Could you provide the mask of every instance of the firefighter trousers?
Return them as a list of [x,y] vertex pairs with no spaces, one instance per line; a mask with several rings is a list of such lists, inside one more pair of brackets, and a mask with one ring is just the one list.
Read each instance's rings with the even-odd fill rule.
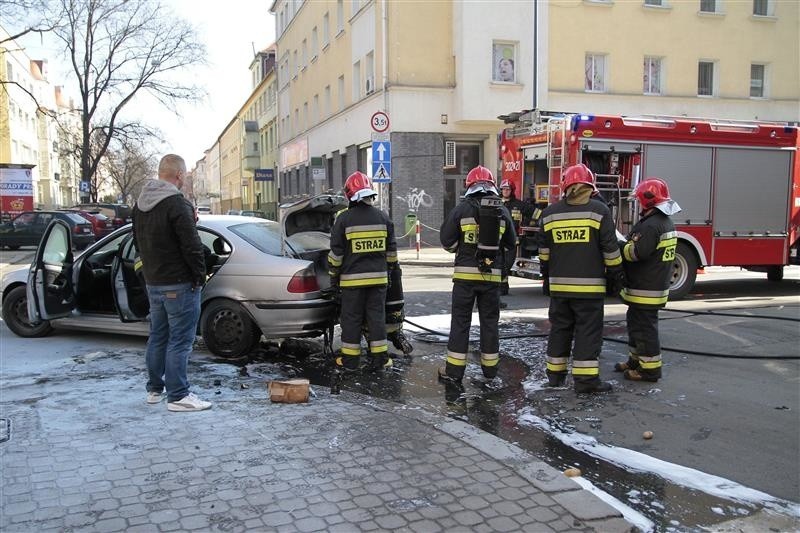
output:
[[588,299],[551,297],[549,309],[550,332],[548,339],[546,362],[546,372],[551,381],[563,380],[566,375],[570,354],[572,354],[572,372],[575,383],[585,383],[590,384],[600,382],[598,359],[602,345],[604,306],[604,300],[597,298]]
[[639,371],[641,375],[651,378],[661,378],[662,361],[658,328],[658,308],[629,305],[626,315],[627,322],[629,353],[628,367]]
[[349,369],[357,369],[360,365],[362,325],[366,322],[368,331],[367,335],[370,357],[387,357],[388,349],[385,319],[385,309],[386,285],[355,288],[343,288],[341,296],[341,308],[340,321],[342,346],[341,350],[343,366]]
[[446,365],[445,369],[448,376],[457,380],[463,379],[466,367],[469,344],[469,335],[473,307],[477,299],[480,329],[481,368],[485,377],[491,379],[496,376],[499,357],[499,334],[498,327],[500,306],[499,287],[497,283],[457,281],[453,283],[451,307],[451,324],[447,349]]

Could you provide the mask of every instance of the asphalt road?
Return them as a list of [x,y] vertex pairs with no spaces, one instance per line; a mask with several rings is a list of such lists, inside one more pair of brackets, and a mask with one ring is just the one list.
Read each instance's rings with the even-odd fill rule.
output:
[[[664,350],[664,377],[658,384],[628,383],[612,370],[614,362],[625,359],[625,344],[606,341],[601,359],[602,378],[614,380],[616,391],[595,401],[585,401],[570,390],[529,392],[523,406],[539,416],[553,420],[605,444],[640,451],[652,457],[712,474],[790,501],[800,501],[800,361],[775,359],[775,355],[800,358],[800,267],[790,267],[783,282],[768,282],[765,275],[728,268],[710,268],[700,276],[694,292],[686,300],[669,303],[668,308],[687,312],[661,312],[661,344],[678,350]],[[407,266],[403,268],[407,317],[449,312],[450,268]],[[508,305],[500,320],[528,320],[546,329],[548,299],[542,296],[539,282],[512,278],[510,295],[503,298]],[[608,300],[606,307],[606,337],[625,340],[624,306]],[[531,363],[530,352],[542,352],[542,343],[523,344],[510,349]],[[645,430],[653,431],[657,437],[645,442],[641,436]],[[712,311],[740,316],[694,314]],[[742,355],[749,359],[724,357]],[[687,354],[680,350],[706,353]],[[775,316],[790,320],[766,318]]]

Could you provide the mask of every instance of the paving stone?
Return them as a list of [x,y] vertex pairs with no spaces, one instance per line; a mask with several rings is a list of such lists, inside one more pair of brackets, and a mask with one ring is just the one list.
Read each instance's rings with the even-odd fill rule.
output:
[[553,495],[553,499],[564,507],[576,517],[582,520],[593,520],[606,518],[621,517],[621,513],[608,504],[587,491],[582,490],[580,491],[572,491]]

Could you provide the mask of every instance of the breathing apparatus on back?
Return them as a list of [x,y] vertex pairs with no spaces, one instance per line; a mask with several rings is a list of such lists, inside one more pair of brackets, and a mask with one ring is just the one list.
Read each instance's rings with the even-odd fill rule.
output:
[[467,189],[465,196],[472,199],[478,208],[478,215],[477,248],[476,255],[478,262],[478,269],[482,272],[491,272],[499,253],[500,237],[500,223],[502,215],[502,200],[498,195],[494,176],[489,169],[479,166],[470,171],[467,177],[465,185]]

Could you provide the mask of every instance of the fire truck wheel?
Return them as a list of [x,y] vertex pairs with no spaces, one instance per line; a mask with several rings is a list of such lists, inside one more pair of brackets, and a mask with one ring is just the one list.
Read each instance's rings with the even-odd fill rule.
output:
[[777,266],[772,266],[768,267],[767,272],[767,277],[769,281],[782,281],[784,276],[784,268],[781,264]]
[[691,247],[682,242],[677,244],[670,287],[670,300],[682,299],[690,292],[695,283],[697,273],[698,263],[697,257]]

